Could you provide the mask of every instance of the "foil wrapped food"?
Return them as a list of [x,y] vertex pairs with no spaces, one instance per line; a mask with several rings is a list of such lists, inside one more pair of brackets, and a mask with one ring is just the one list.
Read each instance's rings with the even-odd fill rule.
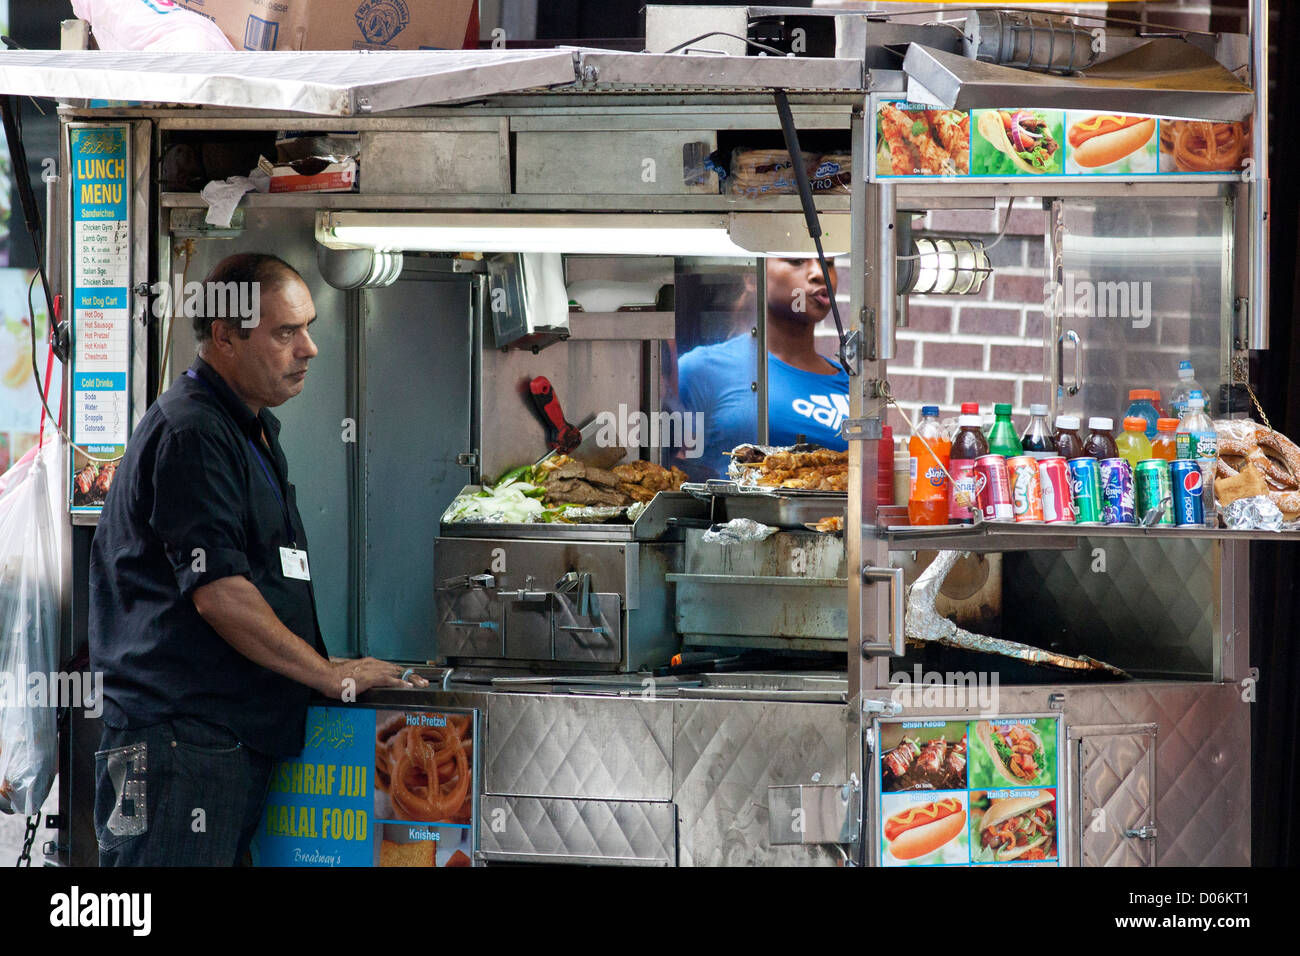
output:
[[913,643],[936,643],[978,652],[993,654],[1076,672],[1103,671],[1119,677],[1128,677],[1126,672],[1109,664],[1084,656],[1064,655],[1016,642],[966,631],[938,613],[935,602],[946,578],[964,552],[946,550],[938,552],[934,560],[917,578],[908,593],[905,621],[905,637]]
[[1265,496],[1255,496],[1236,500],[1220,510],[1226,527],[1233,530],[1282,531],[1284,527],[1284,517],[1281,511],[1271,499]]
[[720,525],[715,525],[707,530],[701,537],[703,543],[727,545],[762,541],[776,532],[775,528],[747,518],[737,518]]

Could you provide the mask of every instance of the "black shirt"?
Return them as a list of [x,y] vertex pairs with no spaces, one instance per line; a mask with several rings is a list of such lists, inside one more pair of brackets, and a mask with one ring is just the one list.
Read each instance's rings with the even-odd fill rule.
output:
[[199,359],[148,410],[132,435],[105,502],[91,548],[89,627],[91,669],[104,675],[104,722],[115,728],[136,728],[187,715],[227,727],[249,748],[271,755],[293,755],[302,751],[309,688],[259,666],[235,650],[198,614],[191,596],[202,585],[233,575],[248,577],[287,628],[325,655],[309,582],[284,576],[280,547],[308,548],[278,436],[280,423],[267,409],[256,416],[205,361]]

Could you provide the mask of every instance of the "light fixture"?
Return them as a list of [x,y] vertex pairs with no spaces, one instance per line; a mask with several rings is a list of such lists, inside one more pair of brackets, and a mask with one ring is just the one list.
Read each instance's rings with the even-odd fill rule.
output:
[[899,287],[902,294],[959,295],[972,295],[980,292],[986,279],[992,272],[983,243],[978,240],[923,237],[913,241],[913,255],[900,260],[901,274]]
[[[807,257],[812,247],[806,232],[792,228],[788,218],[802,229],[802,217],[769,213],[770,223],[761,216],[728,214],[633,214],[373,212],[321,211],[317,213],[316,238],[321,245],[337,249],[371,249],[383,251],[558,253],[616,255],[669,255],[679,257]],[[842,229],[847,237],[847,216],[842,216]],[[847,249],[846,240],[835,244]]]

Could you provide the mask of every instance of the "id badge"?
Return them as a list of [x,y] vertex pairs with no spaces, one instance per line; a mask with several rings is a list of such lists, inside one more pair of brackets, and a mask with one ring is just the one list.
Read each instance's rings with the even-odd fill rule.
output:
[[287,578],[307,581],[311,581],[306,551],[285,547],[279,547],[282,564],[282,573]]

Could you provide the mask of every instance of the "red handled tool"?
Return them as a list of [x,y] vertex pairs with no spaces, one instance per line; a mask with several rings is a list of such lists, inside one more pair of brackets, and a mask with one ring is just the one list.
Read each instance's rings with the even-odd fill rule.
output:
[[577,448],[581,441],[581,432],[567,421],[553,387],[547,378],[539,376],[530,381],[529,390],[534,406],[542,417],[547,429],[547,440],[549,447],[562,453],[567,453]]

